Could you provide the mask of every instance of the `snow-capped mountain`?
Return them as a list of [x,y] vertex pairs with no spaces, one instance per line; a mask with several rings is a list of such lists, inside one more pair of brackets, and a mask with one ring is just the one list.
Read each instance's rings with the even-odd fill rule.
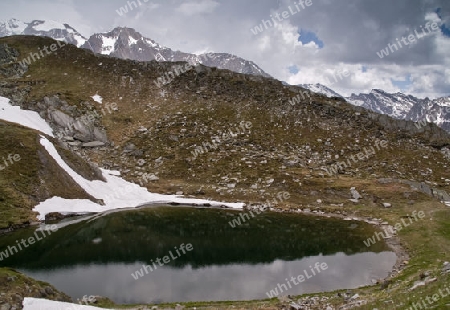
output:
[[410,95],[406,95],[402,93],[389,94],[379,89],[374,89],[368,94],[361,93],[357,95],[353,93],[350,97],[346,98],[347,101],[355,105],[363,107],[381,114],[386,114],[398,119],[405,119],[407,114],[411,109],[420,99]]
[[423,123],[425,121],[432,123],[434,123],[445,130],[450,132],[450,97],[444,97],[433,100],[426,98],[418,101],[411,109],[408,113],[406,117],[407,120],[411,120]]
[[350,97],[344,97],[326,86],[318,84],[299,84],[298,86],[309,90],[316,93],[322,94],[328,97],[342,97],[348,102],[356,106],[360,106],[372,111],[382,114],[386,114],[394,118],[414,121],[419,123],[419,126],[426,126],[425,122],[435,123],[436,125],[449,132],[450,132],[450,97],[445,97],[432,100],[428,98],[422,99],[401,93],[388,93],[379,89],[373,89],[369,94],[361,93],[357,95],[353,93]]
[[342,96],[333,90],[324,85],[317,83],[315,84],[302,84],[296,85],[309,90],[316,93],[322,94],[328,97],[336,97],[343,98],[343,96]]
[[118,27],[107,33],[100,33],[94,34],[88,39],[83,36],[73,28],[67,24],[51,21],[35,20],[29,23],[23,22],[16,19],[12,19],[5,22],[0,22],[0,37],[15,35],[27,35],[46,36],[57,40],[61,40],[74,45],[91,50],[96,53],[126,59],[141,61],[149,61],[153,60],[164,61],[188,61],[202,64],[207,66],[225,69],[240,73],[258,75],[266,77],[271,77],[253,62],[228,53],[210,53],[198,55],[179,51],[174,51],[167,47],[162,46],[153,40],[148,38],[143,37],[140,33],[131,28]]
[[374,89],[368,94],[360,93],[359,95],[353,94],[349,97],[345,98],[348,102],[354,105],[363,107],[367,109],[399,119],[409,120],[421,123],[425,121],[434,123],[445,130],[450,132],[450,97],[445,97],[432,100],[428,98],[422,99],[401,93],[397,93],[391,94],[378,89]]
[[198,55],[176,51],[161,45],[151,39],[143,37],[140,33],[131,28],[118,27],[109,32],[94,34],[88,39],[82,47],[93,50],[96,53],[113,56],[118,58],[142,61],[149,61],[155,59],[159,61],[186,61],[198,63],[208,66],[223,69],[227,69],[236,72],[271,77],[254,63],[231,54],[223,53],[211,53]]
[[160,45],[151,39],[147,39],[133,29],[129,28],[116,28],[109,33],[101,33],[92,35],[85,43],[82,47],[85,48],[90,49],[95,53],[112,56],[125,59],[131,59],[141,61],[154,60],[158,54],[166,54],[171,50]]
[[69,25],[49,20],[46,21],[42,20],[33,20],[32,22],[28,23],[15,19],[11,19],[5,22],[0,22],[0,37],[15,35],[26,35],[45,36],[50,37],[56,40],[60,40],[80,47],[85,43],[87,39]]

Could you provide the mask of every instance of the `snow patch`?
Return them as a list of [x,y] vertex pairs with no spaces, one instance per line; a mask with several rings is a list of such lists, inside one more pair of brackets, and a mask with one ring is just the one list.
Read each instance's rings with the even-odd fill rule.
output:
[[0,22],[0,29],[4,29],[5,30],[5,34],[6,36],[13,35],[21,35],[28,25],[28,24],[16,19],[10,19],[9,21],[5,22]]
[[103,99],[100,95],[96,94],[95,95],[91,97],[95,102],[102,104],[102,101]]
[[333,90],[324,85],[318,83],[314,84],[303,84],[297,85],[303,88],[307,89],[315,93],[318,93],[330,98],[331,97],[341,97],[342,99],[342,96]]
[[105,205],[100,205],[89,200],[85,199],[66,199],[59,197],[52,197],[34,207],[33,211],[39,212],[38,220],[44,220],[46,214],[53,212],[88,213],[91,212],[104,212],[110,210],[128,208],[135,208],[146,204],[157,203],[176,203],[194,205],[210,204],[212,206],[225,206],[231,208],[241,208],[246,204],[242,203],[223,203],[203,199],[185,198],[179,196],[158,194],[148,192],[147,189],[136,184],[128,182],[117,176],[117,172],[102,169],[103,175],[106,181],[97,180],[91,181],[85,179],[70,168],[60,156],[54,146],[48,139],[41,137],[40,142],[63,170],[82,188],[89,194],[97,199],[102,199]]
[[17,123],[24,126],[34,129],[52,137],[54,137],[53,132],[51,128],[40,116],[37,112],[27,110],[23,110],[18,106],[12,106],[9,99],[4,97],[0,97],[0,119],[10,122]]
[[153,42],[151,41],[153,40],[147,39],[145,40],[147,44],[148,44],[152,47],[159,47],[159,45],[157,43]]
[[23,310],[80,310],[96,310],[107,309],[105,308],[101,308],[90,306],[85,305],[81,305],[70,303],[55,301],[48,300],[28,297],[25,297],[22,304],[23,306]]
[[129,39],[129,44],[130,46],[137,43],[139,41],[137,40],[136,40],[130,36]]
[[102,47],[101,54],[106,55],[108,55],[114,52],[115,50],[115,48],[114,48],[117,38],[111,37],[113,38],[107,37],[102,37]]
[[77,43],[77,47],[81,47],[87,40],[84,37],[79,34],[74,33],[73,37],[76,41]]
[[49,31],[53,29],[66,29],[64,25],[58,22],[51,20],[47,20],[42,23],[33,27],[36,31]]

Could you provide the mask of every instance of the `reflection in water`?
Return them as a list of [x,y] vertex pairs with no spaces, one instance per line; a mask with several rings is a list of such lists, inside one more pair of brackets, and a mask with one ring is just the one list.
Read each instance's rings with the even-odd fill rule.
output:
[[[133,303],[208,300],[235,300],[267,298],[266,293],[293,276],[297,276],[317,262],[327,262],[328,269],[282,294],[296,294],[354,287],[370,284],[372,279],[383,278],[395,263],[395,256],[382,241],[368,248],[363,242],[374,234],[374,228],[365,223],[292,214],[264,213],[234,228],[227,223],[238,216],[237,212],[228,210],[161,207],[115,213],[65,227],[14,255],[0,262],[0,266],[6,266],[23,270],[26,274],[51,283],[59,289],[76,298],[86,295],[102,295],[120,303]],[[192,244],[194,249],[136,280],[130,275],[158,258],[162,258],[183,243]],[[28,228],[0,237],[0,251],[34,234],[34,228]]]
[[369,285],[372,279],[384,278],[395,263],[396,255],[391,252],[372,253],[368,252],[348,256],[342,253],[326,256],[315,256],[292,261],[277,260],[269,264],[247,265],[249,264],[215,265],[195,269],[188,265],[181,269],[168,267],[160,268],[135,281],[131,274],[141,267],[143,263],[76,266],[52,270],[39,271],[21,270],[25,273],[37,279],[48,282],[65,292],[75,299],[87,295],[97,295],[106,296],[118,303],[149,303],[187,301],[228,300],[242,300],[267,298],[266,293],[275,288],[278,283],[286,283],[285,278],[296,277],[317,262],[324,262],[328,265],[327,269],[282,293],[294,295]]

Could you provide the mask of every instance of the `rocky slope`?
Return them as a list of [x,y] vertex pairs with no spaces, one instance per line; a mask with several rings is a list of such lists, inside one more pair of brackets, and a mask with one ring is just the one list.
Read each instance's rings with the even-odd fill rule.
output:
[[[450,136],[436,126],[416,127],[414,123],[395,119],[353,106],[338,98],[331,99],[311,92],[307,99],[293,105],[288,102],[305,89],[299,87],[282,85],[280,81],[253,75],[245,75],[198,65],[178,76],[162,88],[151,82],[185,63],[153,62],[134,62],[99,55],[68,45],[29,66],[25,75],[16,61],[34,45],[51,44],[51,39],[19,36],[0,39],[4,55],[10,55],[0,71],[9,74],[1,81],[0,95],[8,97],[24,108],[38,111],[57,132],[63,146],[103,168],[120,170],[126,179],[138,182],[145,173],[154,176],[145,185],[152,191],[174,194],[178,192],[224,200],[264,201],[276,190],[289,190],[295,199],[305,205],[316,204],[316,200],[331,201],[345,195],[338,190],[327,191],[330,182],[340,175],[348,177],[357,183],[368,178],[393,177],[431,183],[444,190],[448,188],[447,148]],[[385,139],[389,146],[362,160],[347,162],[351,156],[375,145]],[[337,175],[329,175],[330,168],[346,160],[348,165],[339,170]],[[103,98],[101,103],[94,101],[95,95]],[[250,128],[241,127],[248,122]],[[233,133],[225,138],[223,133]]]

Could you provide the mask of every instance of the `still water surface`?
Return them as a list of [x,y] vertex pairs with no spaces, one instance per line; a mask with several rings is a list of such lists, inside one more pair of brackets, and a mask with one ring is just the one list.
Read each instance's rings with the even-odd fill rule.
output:
[[[365,223],[292,214],[264,213],[232,229],[228,222],[240,214],[236,211],[217,209],[201,209],[174,207],[160,207],[113,213],[89,222],[83,222],[63,228],[24,250],[0,262],[0,266],[14,267],[37,279],[48,282],[75,299],[87,295],[98,295],[105,296],[118,303],[151,303],[185,301],[230,300],[243,300],[267,298],[266,293],[282,284],[286,284],[286,279],[302,274],[317,262],[328,264],[327,269],[284,292],[293,295],[356,287],[371,284],[372,279],[385,278],[395,263],[396,257],[381,241],[368,249],[362,242],[374,234],[373,228]],[[170,250],[177,258],[137,279],[132,276],[146,264],[168,255]],[[33,228],[0,237],[0,251],[19,240],[33,234]],[[192,243],[193,250],[179,256],[172,250],[182,244]]]

